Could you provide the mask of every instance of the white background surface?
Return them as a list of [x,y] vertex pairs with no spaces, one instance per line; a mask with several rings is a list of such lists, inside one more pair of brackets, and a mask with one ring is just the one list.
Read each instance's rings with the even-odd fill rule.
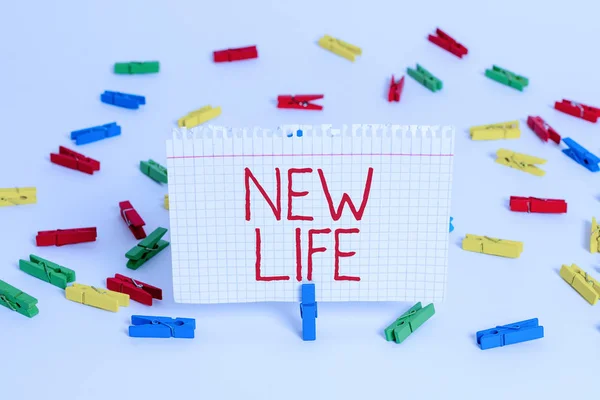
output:
[[[597,256],[587,252],[590,218],[598,213],[598,177],[570,160],[550,143],[543,143],[524,126],[527,115],[541,115],[564,136],[572,138],[594,153],[600,153],[599,126],[551,110],[553,102],[564,97],[599,106],[600,76],[597,72],[598,4],[591,1],[537,4],[511,0],[492,5],[469,1],[391,2],[378,1],[316,2],[176,2],[106,0],[94,2],[12,2],[0,5],[1,103],[0,187],[37,186],[38,205],[0,209],[0,278],[38,298],[41,314],[31,320],[5,309],[0,310],[1,393],[3,398],[92,399],[143,397],[147,399],[184,398],[310,399],[341,398],[528,398],[589,396],[600,353],[598,307],[591,307],[557,275],[561,264],[574,262],[597,278]],[[124,253],[136,243],[118,214],[118,202],[129,199],[145,220],[150,231],[169,222],[161,203],[166,189],[141,174],[137,166],[142,158],[165,162],[164,142],[178,117],[207,104],[223,106],[220,123],[233,126],[274,126],[286,123],[380,123],[451,124],[458,126],[452,212],[456,229],[451,235],[448,302],[437,306],[437,314],[400,346],[384,341],[381,331],[413,304],[320,304],[316,342],[301,342],[298,304],[191,306],[172,303],[169,249],[134,274],[140,280],[163,287],[166,299],[149,308],[135,303],[115,314],[68,302],[61,290],[19,272],[17,261],[33,253],[76,270],[80,283],[101,284],[116,272],[126,273]],[[141,340],[127,337],[130,314],[197,318],[196,340]],[[475,331],[538,316],[547,333],[545,339],[481,352],[475,344]],[[464,252],[457,246],[466,232],[524,241],[524,253],[515,260]],[[391,73],[399,75],[418,62],[444,81],[444,90],[433,94],[407,77],[401,104],[388,104],[384,97]],[[94,243],[58,248],[35,248],[34,237],[38,230],[97,225],[100,239]],[[549,216],[512,213],[506,209],[509,195],[528,195],[568,199],[569,214]],[[481,143],[468,141],[467,127],[516,119],[523,120],[521,140]],[[500,146],[548,159],[545,177],[539,178],[496,164],[492,155]],[[63,144],[103,162],[101,172],[90,176],[49,164],[49,154]],[[122,124],[123,136],[79,147],[70,145],[69,131],[113,121]],[[322,113],[276,110],[276,95],[324,93]],[[364,54],[354,64],[320,49],[315,43],[325,32],[362,47]],[[104,89],[146,95],[148,104],[136,112],[104,105],[97,99]],[[467,46],[471,52],[463,61],[427,42],[426,37],[438,25]],[[160,75],[118,76],[111,73],[114,61],[160,59]],[[212,64],[212,50],[258,44],[259,60],[227,64]],[[493,63],[531,78],[524,94],[482,76]]]

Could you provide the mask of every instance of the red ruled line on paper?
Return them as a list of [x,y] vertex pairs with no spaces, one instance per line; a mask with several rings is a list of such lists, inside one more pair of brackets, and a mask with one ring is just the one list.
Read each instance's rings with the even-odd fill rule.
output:
[[355,154],[250,154],[220,155],[185,156],[175,156],[167,157],[167,159],[179,159],[202,158],[227,158],[250,157],[321,157],[328,156],[326,157],[347,156],[379,156],[402,157],[453,157],[455,154],[415,154],[393,153],[357,153]]

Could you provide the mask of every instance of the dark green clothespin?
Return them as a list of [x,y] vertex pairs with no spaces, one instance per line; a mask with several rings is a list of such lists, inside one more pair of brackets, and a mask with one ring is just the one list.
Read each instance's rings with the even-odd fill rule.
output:
[[0,305],[4,306],[25,316],[31,318],[38,314],[39,311],[36,305],[38,300],[33,297],[10,285],[5,282],[0,280]]
[[159,227],[124,255],[129,259],[127,263],[127,268],[135,270],[168,246],[169,242],[160,239],[169,231],[164,228]]
[[151,160],[145,161],[140,161],[140,170],[146,175],[157,182],[168,183],[167,169],[161,165],[150,159]]
[[414,79],[433,92],[435,92],[442,89],[443,84],[442,81],[437,78],[418,64],[416,70],[409,68],[407,70],[408,75]]
[[394,340],[397,344],[401,343],[412,333],[435,314],[434,304],[429,304],[423,309],[420,302],[419,302],[405,313],[393,323],[385,329],[385,337],[388,342]]
[[138,74],[159,73],[159,61],[149,61],[147,62],[135,62],[119,63],[115,63],[114,68],[114,72],[117,74]]
[[518,75],[512,72],[499,67],[495,65],[493,65],[492,69],[487,69],[485,72],[485,76],[491,79],[508,86],[516,89],[523,92],[524,87],[528,86],[528,78]]
[[26,273],[60,288],[65,289],[68,283],[74,282],[76,279],[75,271],[51,262],[35,255],[30,255],[30,261],[24,260],[23,259],[19,260],[19,268]]

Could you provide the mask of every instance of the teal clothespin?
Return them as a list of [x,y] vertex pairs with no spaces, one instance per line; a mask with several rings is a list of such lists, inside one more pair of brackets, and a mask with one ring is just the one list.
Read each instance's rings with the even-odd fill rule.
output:
[[168,183],[167,169],[161,165],[151,159],[147,161],[140,161],[140,170],[146,175],[157,182]]
[[169,242],[160,239],[169,231],[164,228],[159,227],[144,239],[137,244],[137,245],[127,252],[125,256],[129,259],[126,266],[130,269],[136,270],[146,262],[168,246]]
[[385,337],[387,341],[394,341],[399,344],[403,342],[406,338],[418,328],[435,314],[434,304],[429,304],[423,309],[420,302],[419,302],[405,313],[393,323],[385,329]]
[[410,76],[427,88],[433,92],[435,92],[442,89],[442,81],[437,78],[418,64],[416,70],[407,67],[407,72],[409,76]]
[[452,225],[453,217],[450,217],[449,232],[452,232],[454,230],[454,226]]
[[523,92],[524,87],[528,86],[528,78],[518,75],[512,72],[499,67],[495,65],[493,65],[492,69],[487,69],[485,72],[486,77],[496,81],[505,85],[516,89]]
[[39,311],[36,305],[39,301],[37,299],[6,283],[6,282],[0,280],[0,305],[4,306],[25,316],[31,318],[37,315]]
[[75,271],[51,262],[35,255],[30,255],[30,261],[19,259],[19,267],[23,272],[63,289],[67,288],[67,284],[76,281],[76,276]]

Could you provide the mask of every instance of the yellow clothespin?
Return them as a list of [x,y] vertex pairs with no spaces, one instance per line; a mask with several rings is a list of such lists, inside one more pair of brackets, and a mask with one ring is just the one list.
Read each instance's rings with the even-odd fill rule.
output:
[[600,228],[594,216],[592,219],[592,223],[590,241],[590,252],[593,253],[598,253],[600,249]]
[[462,242],[462,249],[468,251],[511,258],[518,258],[523,250],[523,242],[512,241],[482,236],[467,234]]
[[560,276],[580,294],[586,300],[592,305],[595,305],[600,297],[600,283],[591,277],[584,271],[573,263],[570,267],[566,265],[562,265],[560,272]]
[[521,133],[519,127],[519,120],[487,125],[475,126],[470,128],[470,135],[472,140],[487,140],[510,139],[515,139],[520,138]]
[[130,295],[112,291],[75,283],[65,289],[66,298],[72,301],[110,311],[117,312],[120,306],[124,307],[129,306]]
[[496,154],[497,156],[496,162],[509,167],[517,169],[538,176],[544,176],[546,172],[533,165],[535,164],[545,164],[547,160],[540,158],[518,153],[505,149],[499,149]]
[[186,115],[178,120],[178,126],[181,127],[192,128],[208,121],[215,118],[221,114],[221,106],[213,108],[210,104],[197,110],[191,112]]
[[165,209],[169,210],[169,196],[167,193],[164,198],[164,205]]
[[24,187],[22,188],[0,188],[0,207],[7,206],[21,205],[28,204],[37,204],[36,187]]
[[350,61],[355,62],[355,55],[362,55],[362,51],[361,48],[345,42],[335,38],[328,35],[324,35],[318,42],[319,46],[329,51]]

